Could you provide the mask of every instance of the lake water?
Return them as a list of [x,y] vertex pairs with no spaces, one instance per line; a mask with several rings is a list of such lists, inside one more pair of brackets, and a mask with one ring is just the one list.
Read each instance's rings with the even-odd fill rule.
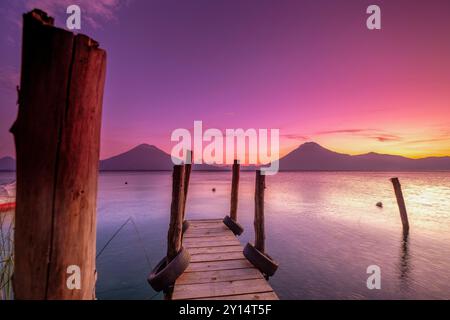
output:
[[[285,172],[266,178],[265,203],[266,231],[266,250],[281,266],[270,282],[281,299],[450,299],[450,173],[381,173]],[[151,268],[165,255],[171,191],[171,172],[143,173],[139,172],[121,173],[102,173],[99,177],[97,250],[101,250],[117,229],[131,216],[133,220],[126,224],[97,259],[98,280],[97,295],[99,299],[161,299],[163,295],[155,293],[147,283],[146,278]],[[193,171],[187,202],[187,218],[220,218],[228,214],[231,186],[231,172],[210,173]],[[238,213],[238,220],[246,229],[240,240],[243,244],[253,240],[254,188],[254,172],[241,172]],[[393,176],[398,176],[403,187],[411,228],[408,238],[403,237],[401,223],[392,185],[388,179]],[[381,269],[381,290],[370,290],[365,286],[368,275],[365,271],[369,265],[378,265]],[[0,182],[14,178],[14,174],[0,173]],[[378,201],[383,201],[383,209],[374,206]]]

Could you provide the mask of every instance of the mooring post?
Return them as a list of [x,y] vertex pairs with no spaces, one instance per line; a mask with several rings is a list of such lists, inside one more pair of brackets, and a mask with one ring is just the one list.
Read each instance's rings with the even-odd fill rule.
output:
[[398,178],[396,177],[390,179],[393,185],[400,213],[404,233],[408,233],[409,231],[409,224],[406,207],[402,192],[401,185]]
[[182,245],[182,235],[183,213],[184,192],[185,166],[183,165],[175,165],[173,171],[172,196],[170,220],[168,235],[167,258],[168,262],[172,261],[177,255],[181,249]]
[[255,216],[254,220],[255,236],[255,248],[264,253],[265,251],[265,240],[264,217],[264,199],[265,179],[265,175],[262,175],[260,170],[256,171],[255,196]]
[[185,212],[187,197],[189,184],[193,158],[193,153],[191,150],[187,150],[187,157],[185,166],[184,181],[184,193],[183,204],[183,208],[182,213],[183,211],[182,219],[184,222],[185,218]]
[[238,195],[239,182],[240,170],[240,165],[238,160],[234,160],[234,162],[232,168],[232,180],[231,195],[230,214],[230,218],[236,222],[237,222],[237,217]]
[[23,44],[18,116],[11,129],[15,140],[17,163],[17,190],[16,197],[14,265],[14,294],[16,299],[95,299],[96,203],[102,102],[106,64],[106,52],[98,48],[98,43],[83,35],[77,35],[53,26],[54,19],[41,10],[36,9],[23,16]]

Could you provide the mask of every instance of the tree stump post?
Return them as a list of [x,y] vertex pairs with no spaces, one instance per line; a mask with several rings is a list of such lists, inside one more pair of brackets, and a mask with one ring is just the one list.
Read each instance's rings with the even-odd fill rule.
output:
[[254,219],[255,237],[255,248],[264,253],[265,251],[265,240],[264,217],[264,199],[265,179],[265,175],[262,175],[260,170],[256,171],[255,196],[255,215]]
[[183,213],[184,194],[185,176],[185,165],[175,165],[173,171],[172,196],[170,220],[168,235],[167,257],[168,263],[174,259],[177,255],[181,249],[182,245],[182,235]]
[[232,182],[231,195],[230,214],[230,218],[236,222],[237,222],[237,217],[238,195],[239,182],[240,170],[240,165],[238,161],[239,160],[234,160],[233,166],[232,169]]
[[403,232],[408,234],[409,230],[409,224],[406,207],[402,192],[401,185],[398,178],[394,177],[396,178],[391,178],[391,181],[393,185],[395,193],[398,206],[399,207],[400,215],[403,227]]
[[53,19],[43,11],[35,9],[23,16],[23,37],[22,60],[18,115],[11,129],[15,140],[17,163],[17,192],[15,224],[15,256],[14,289],[16,299],[95,299],[96,206],[101,114],[106,64],[106,52],[98,48],[98,43],[83,35],[77,35],[53,26]]

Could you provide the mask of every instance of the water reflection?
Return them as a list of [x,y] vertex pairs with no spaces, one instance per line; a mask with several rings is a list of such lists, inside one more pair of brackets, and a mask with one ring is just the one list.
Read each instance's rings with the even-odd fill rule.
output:
[[[399,177],[403,183],[405,199],[413,233],[403,235],[395,196],[388,179],[393,173],[338,173],[328,172],[306,173],[281,173],[267,178],[265,198],[266,244],[269,252],[280,264],[280,270],[269,280],[281,299],[450,299],[450,173],[402,173]],[[97,220],[97,243],[99,252],[118,228],[131,216],[137,225],[127,224],[97,260],[98,279],[97,292],[98,299],[147,299],[156,295],[146,281],[150,269],[166,254],[166,241],[171,199],[171,172],[153,172],[149,173],[101,173],[99,181]],[[189,219],[222,217],[229,212],[231,173],[194,172],[191,176],[186,212]],[[243,244],[253,240],[254,194],[254,172],[242,172],[239,189],[238,219],[246,231],[239,239]],[[365,268],[374,263],[382,267],[382,290],[367,290]],[[427,202],[420,196],[424,189],[430,194]],[[0,182],[11,178],[7,175],[0,174]],[[383,210],[374,205],[379,201],[383,201]]]
[[409,234],[406,230],[406,232],[403,232],[400,249],[400,256],[399,269],[400,277],[399,275],[401,290],[405,290],[409,288],[410,263],[409,240]]

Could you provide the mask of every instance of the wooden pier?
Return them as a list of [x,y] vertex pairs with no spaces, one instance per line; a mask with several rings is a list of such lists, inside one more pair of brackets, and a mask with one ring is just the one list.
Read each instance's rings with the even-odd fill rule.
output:
[[191,256],[191,261],[188,267],[175,283],[171,299],[175,300],[186,299],[203,299],[210,300],[214,299],[229,300],[278,300],[277,296],[260,271],[254,267],[243,255],[243,247],[232,231],[223,224],[222,220],[190,220],[190,226],[183,236],[183,245],[189,252]]

